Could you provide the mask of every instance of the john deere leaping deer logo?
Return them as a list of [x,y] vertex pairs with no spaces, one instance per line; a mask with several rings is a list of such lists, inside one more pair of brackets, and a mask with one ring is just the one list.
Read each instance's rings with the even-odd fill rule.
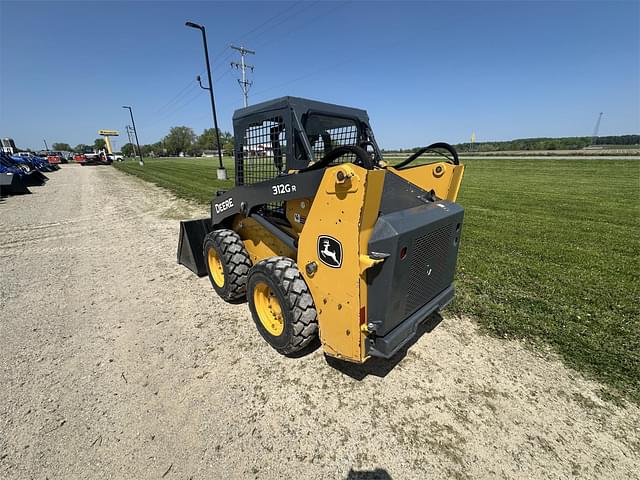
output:
[[342,263],[342,258],[343,252],[341,243],[336,239],[330,236],[322,235],[318,237],[317,249],[319,260],[326,265],[333,268],[340,268]]

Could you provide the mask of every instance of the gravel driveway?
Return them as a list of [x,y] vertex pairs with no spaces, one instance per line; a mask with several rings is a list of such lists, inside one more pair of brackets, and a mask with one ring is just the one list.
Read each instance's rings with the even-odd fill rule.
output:
[[548,478],[640,478],[640,411],[636,405],[616,406],[601,400],[596,393],[601,386],[564,367],[552,354],[534,351],[521,343],[483,336],[469,319],[445,317],[437,328],[425,332],[407,352],[390,362],[373,361],[364,367],[327,362],[320,349],[300,358],[281,357],[259,337],[245,305],[226,305],[215,296],[207,279],[199,279],[175,262],[179,219],[199,216],[207,209],[179,200],[162,190],[108,167],[63,166],[44,187],[33,188],[34,194],[0,200],[0,479],[120,479],[315,478],[331,479]]

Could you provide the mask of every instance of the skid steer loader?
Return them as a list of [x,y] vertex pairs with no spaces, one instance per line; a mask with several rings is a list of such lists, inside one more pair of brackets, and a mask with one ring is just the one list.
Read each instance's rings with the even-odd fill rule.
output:
[[[366,111],[299,98],[285,97],[237,110],[233,117],[235,144],[235,188],[218,192],[211,202],[211,217],[181,222],[177,261],[201,276],[208,275],[214,290],[226,301],[237,302],[246,298],[258,331],[271,346],[284,355],[303,349],[319,334],[325,354],[361,364],[371,357],[389,358],[415,335],[419,326],[428,316],[449,304],[454,294],[453,283],[464,211],[455,202],[464,170],[453,147],[441,142],[421,149],[393,167],[386,163],[375,140]],[[430,163],[415,162],[425,153],[443,151],[444,160],[429,156]]]

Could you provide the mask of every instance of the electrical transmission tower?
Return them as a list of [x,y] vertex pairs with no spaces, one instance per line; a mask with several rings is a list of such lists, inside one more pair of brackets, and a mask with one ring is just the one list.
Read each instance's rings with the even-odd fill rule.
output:
[[242,79],[238,79],[238,83],[239,83],[243,92],[244,100],[244,107],[248,107],[248,95],[249,89],[253,82],[247,80],[246,74],[246,70],[250,68],[253,73],[254,67],[255,66],[246,64],[245,57],[247,54],[251,54],[255,55],[255,51],[244,48],[243,46],[239,47],[232,45],[230,45],[231,48],[240,52],[241,58],[241,63],[231,62],[231,66],[241,70],[242,74]]
[[604,112],[600,112],[597,119],[593,133],[592,138],[591,145],[594,146],[597,142],[598,135],[601,121]]

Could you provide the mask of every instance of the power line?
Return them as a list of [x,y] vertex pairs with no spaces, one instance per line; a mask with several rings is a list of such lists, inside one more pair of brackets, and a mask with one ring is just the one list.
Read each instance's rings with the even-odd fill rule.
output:
[[347,59],[332,65],[319,68],[306,74],[287,81],[262,90],[256,93],[255,95],[258,96],[264,93],[272,90],[278,88],[300,81],[315,75],[326,70],[329,70],[350,62],[354,62],[352,58]]
[[[307,78],[314,76],[324,71],[333,70],[345,64],[349,64],[353,65],[358,63],[369,62],[369,60],[363,57],[355,58],[349,57],[339,62],[327,66],[321,67],[308,73],[295,78],[272,86],[254,93],[254,97],[259,96],[269,91],[294,83],[296,83]],[[406,42],[411,38],[411,34],[402,38],[396,39],[396,41],[388,43],[382,43],[374,49],[378,51],[380,48],[387,47],[394,47],[399,44]]]
[[[198,98],[200,93],[201,93],[200,89],[196,89],[196,95],[189,97],[185,97],[186,101],[176,103],[173,108],[170,109],[162,114],[154,120],[146,124],[149,126],[154,126],[158,124],[163,121],[170,119],[174,114],[183,109],[192,103]],[[214,80],[214,83],[218,81],[230,73],[233,70],[229,67],[224,73]],[[204,114],[203,116],[196,117],[197,119],[204,118]]]
[[[237,39],[238,43],[241,39],[242,40],[246,41],[250,35],[266,25],[273,20],[277,18],[282,17],[283,14],[292,10],[288,5],[282,10],[255,27],[251,30],[245,33]],[[295,4],[294,9],[300,4]]]
[[[334,68],[352,61],[351,58],[331,66],[321,68],[310,73],[297,78],[269,88],[265,89],[254,95],[258,95],[276,88],[296,82],[314,75],[319,72],[332,68]],[[304,22],[298,27],[287,31],[283,34],[286,35],[306,27],[311,23],[313,23],[327,15],[333,13],[339,9],[344,7],[352,2],[349,1],[345,1],[337,6],[315,16],[312,20]],[[301,10],[295,11],[274,25],[269,28],[273,28],[308,10],[315,5],[320,3],[320,1],[309,3],[309,4]],[[283,37],[281,36],[275,36],[257,45],[264,46]],[[244,85],[242,81],[238,80],[242,88]],[[248,101],[245,101],[245,106],[247,106]],[[253,85],[250,81],[248,86]],[[243,93],[245,91],[243,87]],[[228,103],[225,107],[229,105]]]
[[[275,28],[289,21],[295,17],[309,10],[322,2],[319,0],[312,2],[295,4],[293,7],[288,6],[241,35],[236,39],[245,41],[253,37],[258,38],[269,32],[273,32]],[[155,112],[161,116],[150,123],[149,126],[153,126],[167,119],[193,102],[199,95],[188,97],[198,85],[191,79],[188,84]],[[234,53],[228,44],[217,53],[215,57],[223,57],[214,62],[212,66],[214,70],[231,58]],[[250,87],[252,82],[247,82],[245,73],[244,79],[238,81],[243,89],[243,94],[248,95],[248,87]],[[229,68],[214,81],[217,82],[230,73],[233,69]],[[323,16],[336,10],[335,8],[317,16],[319,17]],[[274,37],[262,43],[267,44],[278,38]],[[295,31],[305,27],[302,26],[290,31]],[[224,55],[226,49],[230,49],[229,53]],[[273,21],[279,19],[279,21],[272,23]],[[247,65],[246,68],[254,67]],[[311,21],[316,21],[316,17]],[[204,73],[200,71],[200,76]],[[307,74],[302,78],[307,78]],[[292,83],[287,81],[285,84]],[[277,88],[277,86],[268,89]],[[342,6],[349,2],[345,2]]]
[[157,109],[155,113],[159,113],[170,105],[178,100],[178,99],[186,94],[190,88],[193,89],[196,85],[194,80],[190,80],[182,89],[167,102],[159,108]]
[[[262,32],[257,33],[258,37],[268,32],[273,30],[274,27],[278,26],[312,7],[312,6],[321,2],[318,0],[317,1],[304,4],[296,4],[293,8],[287,7],[243,34],[235,39],[234,43],[242,43],[254,36],[262,27],[267,29]],[[212,64],[212,70],[216,69],[215,67],[225,62],[233,55],[233,51],[232,51],[222,59],[216,60]],[[213,57],[214,59],[221,56],[231,46],[226,46]],[[272,20],[280,18],[282,20],[273,25],[268,25]],[[299,5],[303,5],[303,8],[297,11],[295,10]]]
[[[306,11],[316,4],[321,3],[318,1],[306,4],[297,4],[292,8],[288,6],[238,37],[237,40],[245,40],[254,36],[260,36],[285,22]],[[188,84],[184,87],[166,103],[156,110],[155,114],[162,114],[163,118],[167,112],[173,113],[177,110],[181,109],[184,105],[176,109],[172,108],[177,105],[191,93],[196,87],[196,83],[191,79]],[[227,45],[222,49],[212,58],[220,58],[212,63],[212,70],[215,70],[229,60],[235,52]],[[231,70],[227,70],[223,74],[219,76],[216,82],[229,74]],[[281,20],[273,25],[269,25],[272,21],[277,19]],[[230,53],[223,55],[228,48]],[[200,71],[200,76],[204,73]],[[264,31],[260,32],[261,29],[265,29]],[[301,5],[302,9],[297,7]],[[191,103],[190,99],[187,103]]]
[[[256,32],[261,29],[266,27],[273,20],[281,17],[288,12],[294,11],[301,4],[297,4],[292,8],[288,6],[281,11],[270,17],[250,30],[235,38],[235,43],[242,43],[241,40],[245,41],[251,37]],[[212,70],[218,63],[223,63],[233,55],[233,51],[226,55],[222,60],[215,60],[212,66]],[[221,56],[231,46],[227,45],[216,54],[213,57],[214,59]],[[304,7],[303,9],[287,17],[290,18],[307,9]],[[266,30],[258,34],[259,35],[266,33]],[[281,24],[283,22],[280,22],[275,25]],[[317,1],[313,3],[319,3]],[[272,28],[272,26],[267,28]]]
[[233,71],[232,68],[228,68],[224,73],[215,79],[214,78],[214,83],[216,83],[218,82],[227,75]]
[[280,35],[274,36],[257,45],[261,47],[261,48],[274,42],[282,39],[282,38],[302,29],[308,28],[309,25],[315,23],[323,17],[329,14],[333,13],[349,4],[351,1],[345,1],[345,2],[338,4],[334,7],[329,9],[322,13],[315,14],[312,19],[302,23],[298,26],[293,28],[289,28],[284,32]]
[[[255,43],[255,39],[260,37],[268,33],[273,33],[274,29],[287,22],[298,15],[309,10],[320,3],[320,0],[316,0],[316,1],[305,4],[303,8],[297,11],[294,9],[286,9],[289,14],[283,15],[279,22],[269,26],[266,30],[257,34],[257,36],[253,38],[252,42]],[[276,39],[279,35],[275,35]],[[245,37],[245,42],[247,39]]]
[[194,95],[189,98],[185,101],[177,105],[173,108],[161,115],[151,122],[148,123],[147,126],[153,126],[158,124],[172,117],[179,111],[183,109],[192,103],[199,98],[202,92],[200,89],[197,89]]
[[161,116],[160,120],[162,120],[166,119],[170,117],[177,112],[183,109],[194,101],[199,98],[202,92],[199,90],[197,90],[194,95],[183,103],[179,105],[178,105],[170,111]]
[[230,49],[229,53],[223,58],[217,60],[212,63],[212,71],[215,71],[218,66],[222,66],[224,64],[232,57],[234,53],[230,48],[228,45],[222,52],[223,53],[228,48]]

